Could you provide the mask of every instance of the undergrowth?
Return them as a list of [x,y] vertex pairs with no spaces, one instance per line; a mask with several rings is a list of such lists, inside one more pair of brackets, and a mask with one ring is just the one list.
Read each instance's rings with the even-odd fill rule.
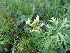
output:
[[69,37],[70,39],[69,33],[70,35],[70,0],[0,0],[0,53],[32,53],[30,52],[37,53],[56,53],[60,52],[59,53],[63,52],[64,53],[68,51],[70,51],[70,41]]

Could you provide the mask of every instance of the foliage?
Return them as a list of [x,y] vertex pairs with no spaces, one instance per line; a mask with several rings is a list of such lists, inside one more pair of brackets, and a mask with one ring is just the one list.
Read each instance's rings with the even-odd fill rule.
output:
[[[24,18],[24,16],[26,17],[28,16],[29,17],[31,14],[33,18],[35,15],[39,15],[40,16],[40,19],[46,19],[46,18],[48,19],[54,16],[54,17],[58,17],[59,18],[59,17],[63,17],[68,11],[70,9],[70,6],[69,5],[70,5],[70,1],[69,0],[35,0],[33,1],[33,0],[30,0],[28,1],[28,0],[7,0],[7,1],[6,0],[2,0],[0,1],[0,10],[3,14],[4,15],[8,17],[11,17],[11,16],[15,18],[19,18],[20,19],[22,17]],[[6,4],[6,5],[5,4]],[[23,15],[24,15],[24,16]]]
[[67,21],[67,18],[63,19],[64,20],[54,18],[53,16],[51,19],[52,20],[48,20],[52,23],[50,24],[45,25],[46,27],[46,31],[42,31],[42,29],[40,33],[36,32],[36,34],[34,33],[32,33],[33,37],[32,38],[34,39],[31,40],[34,45],[33,48],[35,46],[40,52],[44,53],[48,52],[46,53],[52,53],[50,52],[54,53],[58,53],[57,52],[61,53],[61,52],[65,53],[66,51],[70,50],[70,35],[69,37],[70,32],[69,27],[70,29],[70,24],[69,26],[70,21]]
[[[61,48],[59,49],[59,52],[64,52],[69,50],[69,47],[70,45],[67,44],[69,43],[69,30],[70,30],[69,24],[70,25],[69,21],[70,21],[70,0],[0,0],[0,53],[10,53],[10,52],[13,53],[14,51],[16,53],[18,52],[18,53],[25,53],[25,52],[36,52],[37,53],[38,51],[37,50],[39,50],[40,52],[44,52],[45,53],[45,50],[47,52],[47,51],[50,51],[53,52],[54,51],[54,53],[56,52],[54,50],[58,50],[58,48],[56,47],[55,46],[61,47],[62,45],[60,45],[60,43],[62,43],[65,46],[65,49],[63,47],[61,51]],[[59,42],[59,45],[56,44],[54,43],[56,39],[57,40],[56,38],[57,38],[57,35],[58,37],[61,37],[61,38],[64,37],[63,39],[58,38],[59,41],[61,41],[61,42]],[[28,25],[24,22],[28,20],[31,23]],[[52,42],[52,39],[54,39],[54,41],[53,42],[54,44],[51,45],[51,43],[49,43],[49,42]],[[45,24],[45,22],[50,22],[50,24],[48,25]],[[54,46],[55,49],[52,48],[51,46],[56,45]],[[56,17],[56,18],[51,19],[51,17]],[[67,23],[65,22],[66,21],[66,18],[68,19]],[[50,47],[48,46],[48,43],[51,45]],[[37,15],[39,15],[39,20]],[[46,48],[49,48],[48,50],[46,50]],[[34,32],[30,32],[30,30]],[[37,18],[35,19],[36,16],[37,16]],[[36,21],[39,21],[39,22],[36,22]],[[43,26],[43,24],[45,24],[45,25]],[[36,33],[35,31],[37,31]],[[39,33],[37,33],[39,31]],[[46,41],[48,41],[47,43]],[[51,20],[52,20],[52,23]],[[42,23],[44,23],[42,24]],[[34,31],[34,30],[36,30]],[[37,30],[39,30],[37,31]],[[60,36],[60,35],[62,35]],[[51,39],[49,40],[49,39]],[[65,40],[63,41],[63,40]],[[57,43],[57,41],[56,42]],[[45,46],[47,46],[45,47]],[[57,19],[56,18],[57,18]],[[58,19],[59,18],[59,19]],[[34,19],[35,19],[35,20]],[[34,21],[33,20],[34,20]],[[49,21],[48,20],[49,20]],[[56,33],[55,33],[56,32]],[[53,36],[52,35],[53,35]],[[53,38],[52,38],[53,37]],[[47,45],[46,44],[47,44]],[[65,45],[66,44],[66,45]],[[53,50],[52,50],[53,49]]]

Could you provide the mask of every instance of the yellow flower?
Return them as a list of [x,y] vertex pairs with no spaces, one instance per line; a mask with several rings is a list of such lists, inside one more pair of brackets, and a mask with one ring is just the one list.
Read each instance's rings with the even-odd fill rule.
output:
[[30,22],[29,17],[27,22],[26,20],[26,24],[29,24],[30,26]]
[[30,26],[33,26],[31,27],[35,26],[35,23],[37,22],[33,22]]
[[41,27],[45,24],[41,23],[40,26]]
[[36,19],[34,19],[33,23],[30,24],[30,22],[29,17],[27,22],[26,20],[26,24],[29,24],[32,28],[33,26],[33,30],[30,30],[30,32],[38,32],[39,34],[40,30],[40,26],[41,28],[44,24],[39,22],[39,16],[37,15]]

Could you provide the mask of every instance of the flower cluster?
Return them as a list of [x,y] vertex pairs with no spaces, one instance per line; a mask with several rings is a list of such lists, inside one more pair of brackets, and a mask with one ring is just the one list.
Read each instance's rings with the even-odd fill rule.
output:
[[40,27],[44,26],[43,25],[43,23],[40,23],[38,14],[35,20],[34,18],[34,20],[33,23],[30,23],[29,17],[27,22],[26,20],[26,24],[31,25],[29,26],[33,27],[33,30],[30,30],[30,32],[35,32],[33,31],[38,32],[40,32]]

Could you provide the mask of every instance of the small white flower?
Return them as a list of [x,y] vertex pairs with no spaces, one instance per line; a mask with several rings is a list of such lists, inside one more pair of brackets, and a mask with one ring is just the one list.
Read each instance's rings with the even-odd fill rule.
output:
[[54,17],[50,18],[53,19],[54,19]]
[[39,16],[37,14],[36,21],[40,22],[39,21]]
[[30,32],[35,32],[39,33],[41,31],[37,30],[30,30]]

